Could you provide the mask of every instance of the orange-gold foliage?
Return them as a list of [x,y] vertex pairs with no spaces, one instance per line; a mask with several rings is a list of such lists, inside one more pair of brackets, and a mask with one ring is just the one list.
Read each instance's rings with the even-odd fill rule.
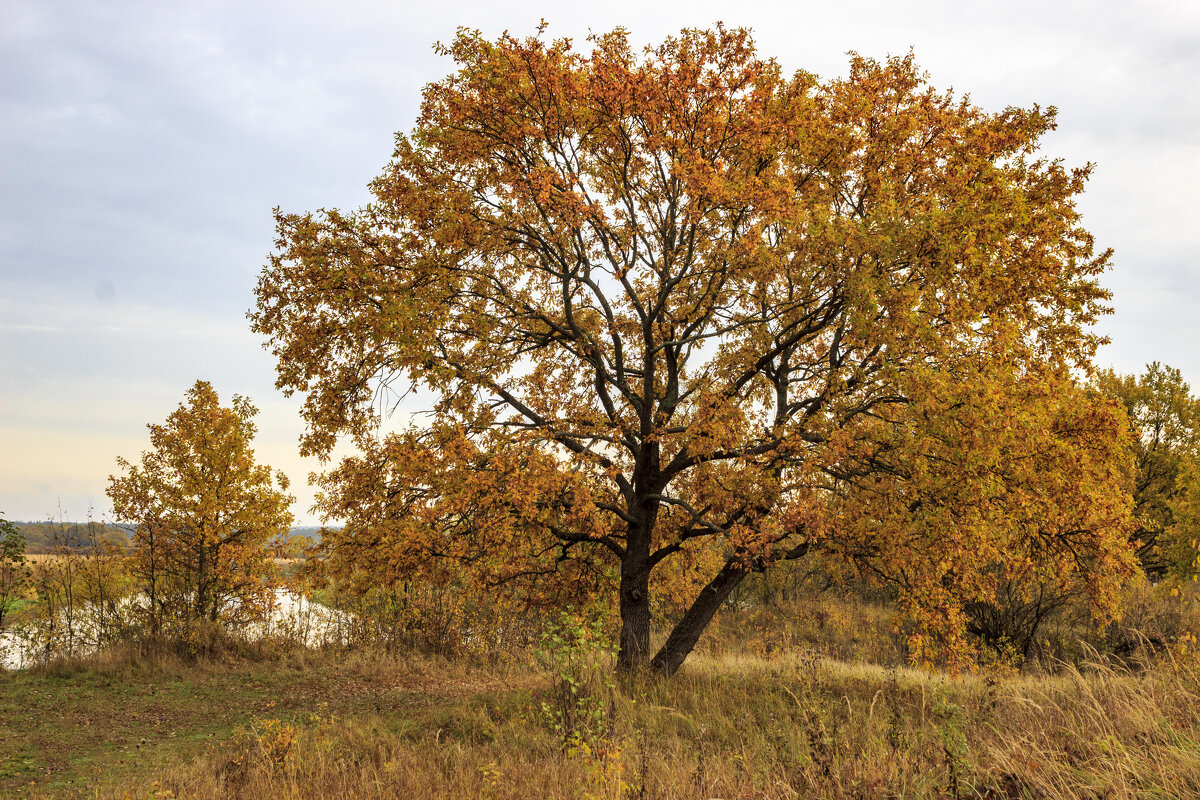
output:
[[[1089,574],[1098,604],[1130,563],[1122,543],[1129,505],[1119,409],[1075,387],[1070,371],[1087,366],[1099,341],[1089,330],[1108,296],[1097,283],[1110,254],[1096,251],[1074,204],[1090,171],[1038,157],[1037,140],[1054,126],[1054,109],[1008,109],[994,114],[930,87],[910,56],[879,62],[855,56],[844,80],[785,74],[776,61],[759,56],[746,30],[690,30],[638,54],[622,29],[574,43],[461,32],[443,51],[458,71],[427,87],[416,128],[398,136],[392,162],[372,184],[373,203],[353,213],[277,214],[278,248],[260,279],[252,322],[278,360],[278,386],[305,396],[303,451],[325,456],[345,436],[362,450],[324,477],[322,511],[348,522],[327,541],[330,560],[344,571],[400,575],[436,555],[467,563],[478,580],[551,598],[614,584],[619,597],[622,665],[649,660],[650,593],[659,576],[693,573],[695,594],[652,664],[669,673],[679,667],[719,604],[747,572],[822,549],[900,585],[905,604],[924,624],[917,649],[959,644],[961,604],[988,592],[995,563]],[[384,436],[378,423],[391,386],[416,388],[431,412],[408,430]]]

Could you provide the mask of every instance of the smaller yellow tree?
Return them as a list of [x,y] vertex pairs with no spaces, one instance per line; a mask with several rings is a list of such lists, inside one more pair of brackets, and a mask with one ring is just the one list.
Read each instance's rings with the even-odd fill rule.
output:
[[123,476],[110,476],[107,493],[113,503],[115,519],[133,528],[133,570],[147,598],[154,632],[159,633],[164,619],[204,619],[231,622],[253,614],[267,601],[270,590],[270,542],[287,533],[292,523],[287,477],[255,462],[251,444],[256,429],[252,419],[258,412],[248,399],[235,395],[231,407],[221,407],[216,391],[206,381],[199,381],[187,392],[187,400],[161,425],[149,424],[152,449],[143,453],[139,465],[118,457]]

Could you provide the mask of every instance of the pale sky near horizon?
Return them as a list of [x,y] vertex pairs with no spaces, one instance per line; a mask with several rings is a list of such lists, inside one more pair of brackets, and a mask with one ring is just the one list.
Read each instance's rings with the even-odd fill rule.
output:
[[1099,246],[1115,248],[1114,269],[1104,278],[1117,310],[1099,326],[1112,340],[1097,363],[1131,374],[1155,360],[1178,367],[1200,393],[1200,196],[1200,2],[1016,2],[1004,4],[939,1],[799,2],[612,2],[593,4],[446,2],[78,2],[0,0],[0,515],[13,520],[102,518],[110,508],[103,488],[119,454],[134,461],[149,444],[145,423],[163,421],[198,377],[211,381],[223,398],[246,394],[260,407],[258,458],[293,477],[298,524],[314,523],[305,476],[320,465],[297,456],[298,404],[274,390],[274,363],[245,322],[255,280],[273,245],[272,209],[354,208],[368,200],[367,184],[388,161],[394,132],[412,128],[423,87],[453,68],[431,48],[464,26],[528,36],[545,17],[551,35],[577,38],[624,25],[639,44],[658,42],[683,27],[708,27],[717,21],[753,29],[760,53],[825,77],[846,73],[848,50],[879,58],[912,50],[934,86],[964,92],[988,111],[1037,103],[1059,108],[1059,130],[1044,139],[1045,155],[1098,166],[1080,205]]

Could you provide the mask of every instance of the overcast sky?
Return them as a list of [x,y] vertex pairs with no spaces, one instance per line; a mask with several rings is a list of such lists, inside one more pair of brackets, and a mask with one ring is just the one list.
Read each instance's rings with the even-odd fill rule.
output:
[[163,421],[198,377],[211,381],[223,398],[247,395],[260,407],[258,459],[292,475],[300,522],[315,522],[304,477],[321,465],[297,458],[298,404],[274,390],[274,364],[245,323],[255,280],[273,245],[272,209],[354,208],[368,200],[366,185],[389,159],[394,131],[412,128],[423,85],[449,73],[452,64],[431,50],[462,26],[526,35],[545,17],[551,35],[576,38],[624,25],[638,43],[656,42],[682,28],[724,23],[752,28],[761,53],[826,77],[846,73],[847,50],[878,58],[913,50],[935,86],[965,92],[988,111],[1037,103],[1059,107],[1059,130],[1044,140],[1045,155],[1098,166],[1081,207],[1100,246],[1115,248],[1115,269],[1105,277],[1117,310],[1100,327],[1114,342],[1100,353],[1100,364],[1135,373],[1153,359],[1178,367],[1200,392],[1200,198],[1200,4],[1192,0],[1125,2],[787,2],[414,3],[357,2],[57,2],[53,0],[0,0],[0,512],[9,519],[104,517],[110,508],[103,489],[119,454],[134,460],[149,445],[145,423]]

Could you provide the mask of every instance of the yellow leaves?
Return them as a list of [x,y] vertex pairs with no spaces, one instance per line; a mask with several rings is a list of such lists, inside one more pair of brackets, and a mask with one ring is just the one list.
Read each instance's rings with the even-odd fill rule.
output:
[[705,457],[736,446],[746,439],[746,414],[745,409],[718,395],[701,391],[698,397],[693,414],[687,425],[687,429],[680,442],[690,453],[700,457]]
[[231,407],[222,407],[216,392],[208,382],[199,381],[187,392],[187,400],[160,425],[150,424],[152,450],[143,453],[139,464],[117,459],[125,474],[110,477],[107,492],[113,503],[115,519],[136,526],[133,537],[135,570],[152,600],[158,592],[161,603],[184,603],[173,611],[186,617],[236,613],[227,602],[237,597],[245,612],[271,588],[260,580],[269,570],[268,543],[287,534],[292,522],[287,476],[255,463],[251,448],[256,410],[247,398],[234,396]]
[[[913,646],[966,647],[953,622],[962,603],[992,597],[1000,575],[1023,586],[1068,585],[1091,594],[1095,607],[1105,613],[1115,607],[1117,586],[1134,569],[1126,539],[1130,521],[1128,456],[1121,446],[1122,419],[1111,406],[1053,372],[1013,376],[981,370],[962,381],[923,377],[921,384],[930,394],[898,412],[902,427],[878,429],[880,452],[890,452],[895,472],[849,479],[827,504],[840,540],[822,546],[847,556],[870,551],[872,568],[897,578],[907,610],[924,637]],[[841,449],[843,461],[829,465],[853,476],[858,459],[875,458],[871,450]]]

